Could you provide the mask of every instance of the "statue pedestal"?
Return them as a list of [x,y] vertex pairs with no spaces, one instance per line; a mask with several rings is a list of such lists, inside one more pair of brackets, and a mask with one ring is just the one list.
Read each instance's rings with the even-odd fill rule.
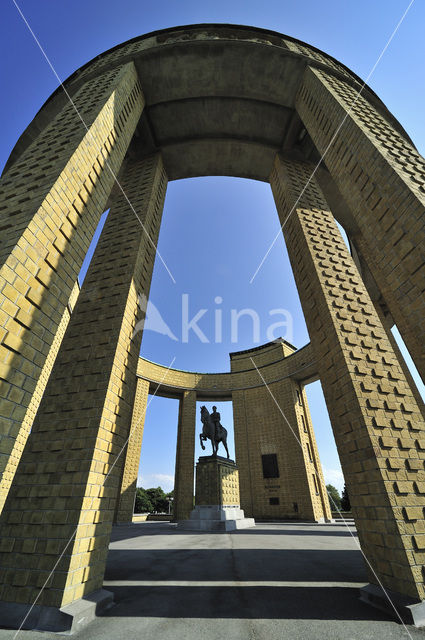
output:
[[195,506],[190,515],[190,520],[178,522],[178,528],[190,530],[209,531],[229,531],[256,526],[253,518],[245,518],[244,513],[240,508],[239,485],[238,469],[234,461],[218,456],[204,456],[199,458],[196,468],[196,487]]

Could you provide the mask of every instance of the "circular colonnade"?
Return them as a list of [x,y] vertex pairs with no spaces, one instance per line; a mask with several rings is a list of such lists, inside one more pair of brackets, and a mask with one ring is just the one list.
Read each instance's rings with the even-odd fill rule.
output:
[[[2,409],[7,426],[2,441],[2,562],[6,566],[0,611],[11,626],[19,623],[37,595],[49,556],[55,556],[76,525],[77,535],[51,585],[42,593],[27,625],[63,625],[63,610],[90,593],[103,598],[101,589],[111,524],[132,500],[137,454],[129,443],[122,468],[112,460],[128,439],[131,422],[142,423],[149,390],[162,374],[159,366],[139,359],[140,336],[131,337],[139,317],[138,292],[148,295],[167,181],[203,175],[227,175],[270,181],[312,343],[296,353],[285,352],[285,344],[266,345],[252,357],[264,357],[266,380],[296,423],[302,447],[290,451],[294,464],[280,498],[314,519],[318,508],[326,512],[312,427],[303,397],[302,381],[313,376],[321,379],[362,547],[375,572],[363,597],[370,600],[379,597],[376,576],[387,589],[412,599],[419,617],[424,596],[422,517],[425,456],[423,406],[391,335],[390,326],[396,322],[421,374],[424,370],[424,258],[422,248],[425,183],[424,162],[403,129],[371,89],[342,64],[312,46],[271,31],[232,25],[196,25],[164,30],[133,39],[102,54],[79,69],[48,100],[16,143],[2,176],[0,217],[5,238],[1,276],[5,329],[0,350],[5,391]],[[231,374],[200,375],[172,371],[173,382],[162,386],[162,393],[180,396],[181,441],[177,448],[181,514],[191,505],[193,465],[183,454],[194,438],[196,398],[231,397],[237,417],[237,455],[241,473],[241,500],[247,514],[255,508],[249,474],[261,473],[259,455],[269,455],[282,437],[282,418],[273,410],[267,388],[255,380],[255,367],[237,368],[245,356],[234,355]],[[108,207],[110,212],[74,310],[77,274],[101,214]],[[260,419],[265,426],[256,461],[250,458],[253,429]],[[339,233],[335,218],[346,228],[352,246],[353,260]],[[28,516],[30,487],[32,512],[41,514],[42,524]],[[276,364],[266,359],[280,349]],[[128,201],[114,181],[117,174]],[[292,497],[303,486],[299,500]]]

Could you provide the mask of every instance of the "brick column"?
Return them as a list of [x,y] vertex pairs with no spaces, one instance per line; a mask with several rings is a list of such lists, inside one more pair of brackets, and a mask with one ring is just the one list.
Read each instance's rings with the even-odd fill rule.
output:
[[390,315],[385,316],[379,302],[374,302],[375,309],[380,319],[387,336],[392,346],[394,353],[398,360],[399,364],[403,371],[407,381],[414,396],[419,409],[420,409],[423,418],[425,419],[425,406],[424,402],[407,364],[391,330],[394,325]]
[[396,356],[409,384],[424,418],[425,418],[425,408],[424,403],[403,356],[392,333],[391,329],[394,324],[393,319],[387,308],[381,292],[374,278],[364,257],[368,252],[364,239],[354,222],[350,208],[340,193],[330,175],[325,169],[320,169],[316,175],[320,187],[333,214],[344,227],[348,235],[352,256],[370,296]]
[[138,473],[143,435],[145,418],[149,389],[149,382],[138,377],[132,415],[130,434],[131,434],[125,452],[125,458],[121,482],[119,498],[117,502],[116,519],[117,523],[125,523],[132,522],[137,484]]
[[[318,186],[313,177],[297,204],[296,200],[307,183],[313,167],[299,163],[289,163],[278,157],[270,178],[280,218],[285,224],[283,229],[320,376],[340,458],[347,484],[361,546],[372,567],[386,588],[413,598],[416,602],[423,599],[425,594],[422,574],[425,546],[423,519],[425,503],[425,425],[412,393],[368,294]],[[369,580],[377,584],[376,576],[369,570]]]
[[72,311],[79,294],[79,284],[75,283],[67,306],[65,309],[41,371],[33,393],[18,433],[13,454],[8,457],[1,480],[0,511],[1,512],[16,470],[23,448],[31,429],[56,357],[71,316]]
[[308,68],[297,101],[297,110],[319,152],[323,154],[345,116],[344,123],[325,156],[325,161],[342,195],[349,204],[364,240],[364,256],[398,328],[420,373],[425,381],[425,254],[425,161],[410,142],[393,125],[390,115],[382,108],[383,115],[363,96],[357,97],[357,90],[344,81],[321,70]]
[[[295,400],[295,412],[298,429],[303,447],[305,463],[305,469],[310,489],[309,493],[313,511],[313,517],[315,521],[330,520],[332,516],[331,511],[334,505],[330,505],[324,478],[312,422],[305,390],[303,386],[293,380],[293,392]],[[304,454],[307,449],[307,456]]]
[[[118,171],[144,106],[144,101],[134,65],[130,62],[84,84],[73,98],[78,114],[69,102],[27,149],[2,178],[0,184],[0,232],[2,241],[0,251],[0,467],[0,511],[6,497],[30,429],[35,405],[30,404],[46,360],[55,356],[63,333],[66,308],[94,231],[106,204],[114,179],[106,161],[114,173]],[[46,381],[42,379],[36,393],[41,396]],[[84,128],[79,116],[85,120],[89,130]]]
[[110,211],[63,341],[0,520],[0,563],[2,567],[0,594],[0,617],[5,620],[13,609],[8,603],[32,603],[61,553],[67,548],[52,577],[38,599],[36,611],[44,606],[61,607],[99,589],[102,584],[111,527],[121,476],[123,457],[118,457],[125,447],[131,420],[141,337],[141,332],[132,335],[141,313],[138,303],[138,293],[148,293],[150,267],[155,252],[150,241],[156,244],[167,181],[160,156],[155,156],[142,161],[129,162],[120,182],[138,214],[138,218],[121,192],[114,195]]
[[196,424],[196,390],[185,391],[180,401],[176,457],[174,499],[174,520],[180,520],[187,519],[193,507],[194,465],[195,434]]
[[252,449],[249,445],[248,423],[245,390],[232,391],[232,399],[234,432],[235,454],[239,472],[240,500],[241,507],[244,511],[246,517],[254,517],[254,509],[253,480],[251,471],[251,457],[253,453]]

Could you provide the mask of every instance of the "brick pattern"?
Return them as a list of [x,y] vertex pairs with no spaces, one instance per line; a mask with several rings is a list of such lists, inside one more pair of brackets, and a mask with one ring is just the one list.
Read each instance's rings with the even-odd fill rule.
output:
[[[205,391],[211,397],[219,390],[226,392],[228,398],[235,390],[264,385],[248,355],[255,355],[257,367],[262,363],[262,374],[268,383],[279,380],[285,377],[292,377],[296,380],[298,375],[302,377],[313,377],[316,373],[310,344],[295,352],[291,351],[285,355],[280,344],[276,344],[274,349],[269,349],[267,344],[264,351],[268,353],[267,357],[260,351],[251,352],[242,359],[232,359],[231,364],[232,372],[224,373],[198,373],[166,368],[143,358],[139,358],[138,375],[152,382],[153,391],[159,383],[162,394],[167,387],[175,394],[180,394],[183,390],[195,389],[201,392]],[[305,376],[305,364],[311,364],[313,368],[309,367],[309,376]]]
[[125,457],[120,488],[120,494],[117,503],[117,507],[115,519],[116,523],[125,523],[132,522],[137,484],[139,466],[144,427],[146,409],[147,405],[149,389],[149,383],[139,377],[137,383],[132,416],[130,433],[131,435],[125,451]]
[[239,475],[240,504],[244,512],[246,517],[254,517],[254,490],[253,475],[251,472],[251,449],[248,436],[246,404],[245,392],[242,390],[236,390],[232,392],[232,399],[234,430],[235,456],[238,465]]
[[[257,367],[274,362],[280,361],[287,356],[291,355],[296,349],[283,342],[284,343],[276,343],[268,344],[263,346],[259,349],[257,348],[243,352],[239,352],[230,354],[231,362],[231,373],[252,371],[253,367],[251,356],[254,360]],[[255,373],[258,378],[258,373]]]
[[425,380],[425,210],[425,161],[411,144],[363,96],[357,97],[356,91],[348,84],[323,71],[309,68],[306,72],[297,100],[297,110],[320,153],[325,151],[344,117],[345,121],[325,157],[325,162],[341,193],[349,204],[364,241],[362,248],[364,256],[421,375]]
[[0,182],[0,232],[2,239],[0,254],[0,408],[1,431],[0,442],[1,504],[5,498],[32,424],[28,418],[38,403],[30,405],[34,392],[40,397],[43,385],[36,387],[47,358],[51,358],[64,327],[66,308],[93,233],[106,204],[113,182],[113,175],[104,167],[107,161],[114,172],[119,168],[143,108],[144,101],[133,63],[99,76],[96,80],[82,86],[75,98],[76,106],[90,128],[87,134],[73,107],[69,103],[30,146]]
[[180,400],[178,430],[176,456],[175,475],[174,498],[174,518],[177,520],[183,520],[188,519],[193,506],[194,474],[194,455],[195,439],[196,417],[196,391],[192,390],[184,392]]
[[[272,517],[311,520],[329,519],[331,515],[313,430],[304,405],[306,399],[298,383],[288,378],[281,381],[243,391],[233,392],[233,408],[236,458],[240,474],[241,496],[241,507],[249,517],[260,519]],[[262,455],[276,454],[279,468],[279,478],[263,478]],[[279,504],[270,504],[271,497],[279,500]],[[270,391],[278,403],[280,411],[270,395]]]
[[[17,436],[16,441],[15,448],[20,457],[31,429],[49,377],[67,327],[74,307],[79,294],[79,286],[77,281],[74,286],[67,306],[65,310],[41,372],[27,409],[25,416],[22,422],[22,426]],[[4,470],[1,481],[0,506],[0,513],[1,513],[17,467],[17,455],[10,455]]]
[[[241,503],[247,515],[259,518],[278,517],[304,518],[315,520],[330,518],[330,511],[313,429],[304,390],[296,377],[305,371],[304,365],[314,366],[314,359],[310,344],[297,352],[286,343],[271,343],[255,349],[231,354],[231,373],[204,374],[170,369],[140,358],[138,368],[138,375],[149,381],[152,389],[159,389],[160,395],[175,395],[191,389],[197,392],[227,391],[232,397],[235,435],[236,457],[239,470]],[[280,479],[273,481],[263,479],[261,453],[277,453],[280,467]],[[294,435],[267,390],[261,376],[270,387],[294,430]],[[279,497],[280,505],[270,505],[270,497]],[[182,466],[183,470],[191,469],[194,465],[188,461],[188,467]],[[191,496],[187,495],[187,505],[191,505]],[[298,512],[294,512],[294,501],[298,507]],[[176,487],[179,481],[176,466]],[[193,447],[193,442],[190,438],[188,446]],[[297,391],[301,396],[300,406]],[[260,377],[256,367],[262,372]],[[311,376],[317,372],[313,368]]]
[[[139,292],[148,293],[150,265],[155,254],[145,232],[124,197],[119,193],[113,197],[110,211],[64,338],[1,517],[0,600],[32,603],[70,537],[74,536],[47,587],[37,603],[59,607],[71,602],[101,587],[111,528],[121,477],[123,458],[116,459],[125,446],[131,422],[141,335],[132,338],[135,326],[142,315],[137,301]],[[122,180],[123,187],[155,243],[158,235],[167,180],[159,155],[142,161],[128,162]]]
[[[318,520],[330,518],[330,510],[313,429],[308,411],[307,399],[302,387],[292,376],[299,370],[301,354],[285,343],[266,344],[262,349],[231,354],[231,370],[237,384],[247,387],[243,392],[236,391],[232,393],[235,437],[236,456],[241,478],[241,506],[250,517],[261,518],[273,517]],[[278,457],[279,478],[263,479],[262,455],[275,453]],[[279,498],[279,504],[270,504],[270,498]],[[312,353],[306,353],[307,362],[312,359]],[[279,404],[278,409],[269,390]],[[262,377],[270,388],[265,387]]]
[[[313,49],[304,43],[300,42],[294,42],[287,39],[285,42],[288,48],[292,51],[306,56],[312,60],[320,63],[346,76],[351,79],[353,78],[348,69],[345,68],[340,64],[325,54],[319,51]],[[357,83],[359,81],[355,79]]]
[[227,466],[226,464],[220,464],[219,487],[219,505],[240,505],[239,481],[238,470]]
[[196,480],[195,505],[231,506],[240,505],[239,484],[238,468],[233,461],[227,461],[214,458],[207,460],[199,460],[196,466]]
[[304,465],[309,486],[309,495],[312,502],[313,510],[313,516],[316,521],[324,519],[331,520],[331,509],[334,505],[330,505],[317,446],[314,430],[308,405],[307,396],[303,385],[293,382],[296,422],[300,435],[300,440],[303,445]]
[[[282,223],[294,208],[283,229],[318,367],[363,551],[385,587],[415,598],[423,599],[425,594],[422,569],[425,558],[420,540],[423,530],[423,512],[425,505],[425,459],[424,422],[413,395],[359,274],[317,184],[313,178],[296,205],[297,199],[311,174],[313,167],[303,163],[290,163],[278,157],[270,179]],[[374,575],[370,572],[370,582],[377,583]]]
[[390,316],[385,316],[379,302],[374,301],[375,309],[386,332],[386,334],[392,346],[394,352],[403,371],[410,388],[414,396],[416,402],[421,412],[425,421],[425,404],[421,394],[406,363],[406,361],[397,343],[391,330],[393,323]]

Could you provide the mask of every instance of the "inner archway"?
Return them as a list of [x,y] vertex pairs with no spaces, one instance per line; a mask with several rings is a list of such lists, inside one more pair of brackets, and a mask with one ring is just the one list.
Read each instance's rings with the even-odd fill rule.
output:
[[[282,337],[299,348],[308,343],[309,339],[285,245],[281,234],[257,278],[251,285],[250,280],[261,257],[281,229],[270,189],[263,182],[225,177],[215,177],[173,181],[168,187],[157,250],[170,267],[175,279],[174,283],[158,257],[155,262],[149,301],[154,306],[148,307],[140,355],[167,367],[175,357],[172,368],[204,372],[225,372],[230,370],[229,352],[261,346],[273,337]],[[321,461],[324,468],[341,474],[340,465],[334,466],[337,456],[328,416],[321,400],[309,404],[314,426],[331,438],[323,449],[327,454]],[[205,313],[199,320],[199,335],[190,329],[186,343],[182,341],[182,295],[187,295],[188,318],[192,319],[200,311]],[[172,432],[176,423],[174,411],[170,410],[168,423]],[[168,467],[174,466],[174,458],[169,458]],[[199,415],[197,414],[197,435],[200,428]],[[236,330],[232,331],[232,311]],[[221,410],[227,406],[217,400]],[[219,305],[215,298],[223,300]]]

